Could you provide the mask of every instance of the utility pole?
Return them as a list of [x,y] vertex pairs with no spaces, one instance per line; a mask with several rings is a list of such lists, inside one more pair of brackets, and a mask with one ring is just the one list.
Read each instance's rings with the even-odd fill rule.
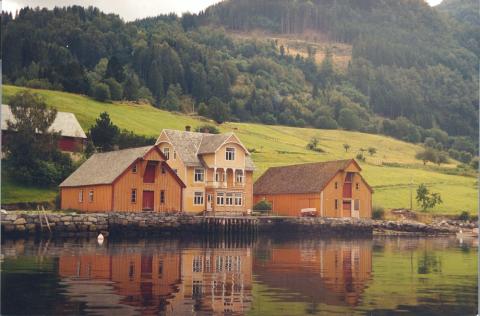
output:
[[412,192],[413,184],[413,177],[411,177],[410,184],[410,210],[413,210],[413,190]]

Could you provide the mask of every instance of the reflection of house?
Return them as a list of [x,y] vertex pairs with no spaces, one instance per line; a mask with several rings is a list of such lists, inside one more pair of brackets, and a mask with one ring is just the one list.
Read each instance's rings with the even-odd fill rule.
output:
[[295,298],[291,294],[300,295],[317,303],[323,303],[331,305],[347,305],[354,306],[358,304],[360,297],[370,278],[372,267],[372,255],[371,244],[367,242],[355,242],[327,241],[315,247],[310,246],[298,248],[297,244],[291,247],[282,245],[277,247],[273,247],[265,260],[254,260],[254,267],[256,280],[274,289],[280,289],[279,293],[285,294],[283,299],[287,301]]
[[[71,152],[83,151],[84,142],[87,138],[87,137],[73,113],[63,112],[57,112],[57,116],[49,129],[49,131],[60,133],[60,138],[58,144],[59,150]],[[9,106],[2,103],[1,114],[2,144],[6,142],[5,136],[9,133],[7,121],[15,122],[15,118]]]
[[95,154],[86,161],[72,174],[60,184],[61,194],[61,209],[75,209],[86,211],[182,211],[182,192],[184,184],[175,173],[165,162],[165,158],[155,145],[137,148],[133,148],[103,153]]
[[246,313],[249,309],[251,300],[252,272],[252,260],[249,249],[215,249],[213,250],[188,250],[183,252],[182,257],[182,270],[183,290],[184,300],[191,300],[196,310],[206,311],[214,313]]
[[129,252],[127,247],[124,251],[111,255],[92,253],[78,256],[64,255],[59,258],[59,274],[72,297],[81,296],[88,305],[98,306],[98,299],[86,294],[84,285],[87,280],[92,293],[102,289],[98,294],[108,296],[108,302],[113,302],[116,308],[132,307],[143,314],[156,315],[160,312],[171,315],[182,315],[196,311],[219,313],[229,312],[242,313],[248,311],[250,304],[250,295],[252,280],[252,260],[249,249],[218,249],[212,250],[190,249],[179,252],[156,252],[151,249],[142,253]]
[[248,151],[235,134],[229,133],[219,135],[165,129],[161,133],[156,144],[166,156],[169,165],[176,171],[178,175],[186,185],[183,198],[184,210],[190,212],[200,212],[205,210],[241,212],[252,208],[252,195],[254,166]]
[[272,211],[278,215],[293,216],[299,216],[302,210],[315,212],[317,216],[334,217],[353,217],[370,218],[372,205],[372,189],[360,174],[361,168],[354,159],[347,160],[313,163],[270,168],[254,183],[254,204],[264,199],[272,203]]

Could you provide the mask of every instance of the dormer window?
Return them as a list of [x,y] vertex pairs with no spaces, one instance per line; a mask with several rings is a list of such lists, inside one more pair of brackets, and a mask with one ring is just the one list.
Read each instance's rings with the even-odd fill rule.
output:
[[235,148],[226,148],[226,160],[232,161],[235,160]]
[[166,158],[166,160],[169,160],[169,154],[170,152],[168,147],[165,147],[163,150],[163,152]]

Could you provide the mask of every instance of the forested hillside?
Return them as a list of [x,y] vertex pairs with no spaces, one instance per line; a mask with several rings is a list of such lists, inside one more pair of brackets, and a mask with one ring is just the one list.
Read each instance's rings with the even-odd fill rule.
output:
[[[230,0],[211,7],[197,15],[185,14],[181,17],[167,15],[126,23],[118,16],[105,14],[94,8],[71,7],[46,10],[22,9],[16,18],[2,13],[2,56],[4,60],[4,82],[30,87],[54,89],[87,94],[99,100],[146,100],[161,108],[173,111],[195,112],[218,121],[244,121],[334,129],[338,128],[384,134],[415,143],[427,141],[438,150],[448,150],[453,158],[475,154],[478,143],[478,42],[462,23],[419,0],[379,1],[361,0],[337,1],[329,0],[301,1],[273,0]],[[278,41],[229,36],[231,31],[249,32],[258,29],[277,34],[299,34],[307,32],[332,43],[340,42],[352,45],[352,58],[346,71],[339,71],[329,50],[321,63],[316,62],[314,47],[309,48],[307,56],[290,56]]]

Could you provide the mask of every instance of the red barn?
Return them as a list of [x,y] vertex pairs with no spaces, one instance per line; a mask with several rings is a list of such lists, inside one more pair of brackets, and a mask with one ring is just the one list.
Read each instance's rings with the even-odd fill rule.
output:
[[[73,113],[65,112],[57,112],[57,116],[49,129],[51,131],[60,132],[60,138],[58,144],[59,150],[70,152],[76,152],[83,151],[84,143],[87,139],[86,135],[75,116]],[[1,113],[2,144],[6,142],[5,135],[10,132],[8,129],[8,121],[15,122],[15,118],[9,106],[2,104]]]

